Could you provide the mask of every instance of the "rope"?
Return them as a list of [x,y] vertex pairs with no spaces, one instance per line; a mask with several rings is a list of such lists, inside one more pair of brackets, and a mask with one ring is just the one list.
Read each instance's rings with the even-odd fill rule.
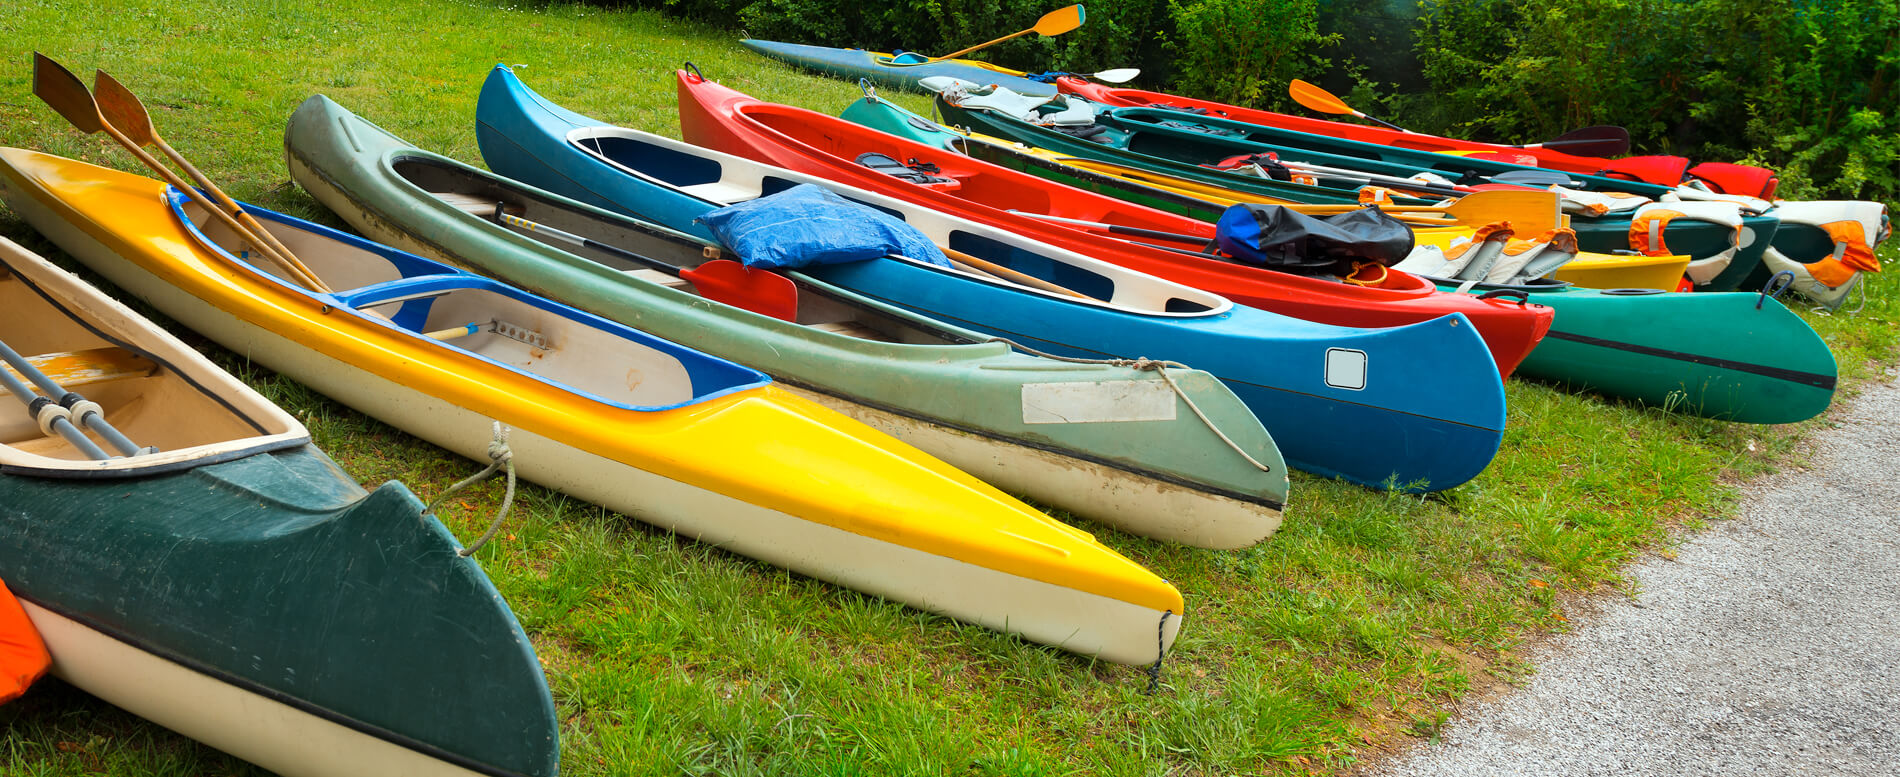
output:
[[422,513],[423,517],[433,517],[437,506],[454,494],[493,475],[499,470],[506,470],[506,488],[501,505],[490,526],[475,543],[458,551],[459,556],[468,558],[493,538],[500,528],[511,507],[516,491],[516,474],[512,461],[513,453],[508,444],[509,428],[497,421],[493,423],[493,437],[486,452],[491,461],[485,469],[451,486],[430,502]]
[[1172,614],[1172,610],[1164,610],[1158,624],[1157,631],[1157,644],[1158,652],[1156,661],[1147,669],[1150,681],[1146,694],[1152,695],[1158,690],[1162,675],[1161,668],[1166,655],[1165,636],[1165,625]]
[[1167,371],[1168,367],[1193,369],[1179,362],[1163,360],[1153,360],[1143,357],[1132,359],[1091,359],[1063,356],[1041,351],[1002,337],[993,336],[984,341],[1002,343],[1028,354],[1064,362],[1128,367],[1140,371],[1155,371],[1184,402],[1203,424],[1224,443],[1254,467],[1263,472],[1273,472],[1272,468],[1256,459],[1223,431],[1202,411],[1191,397],[1175,382]]

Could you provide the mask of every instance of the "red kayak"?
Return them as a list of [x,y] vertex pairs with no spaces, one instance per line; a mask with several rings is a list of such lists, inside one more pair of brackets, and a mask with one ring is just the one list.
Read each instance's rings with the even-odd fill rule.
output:
[[1155,107],[1207,112],[1225,118],[1258,125],[1408,149],[1465,154],[1515,164],[1640,181],[1674,187],[1689,177],[1699,179],[1718,192],[1772,199],[1778,180],[1772,171],[1759,167],[1706,162],[1691,168],[1688,158],[1673,156],[1641,156],[1612,159],[1574,155],[1550,148],[1526,148],[1441,137],[1386,128],[1291,115],[1163,93],[1096,83],[1066,75],[1057,79],[1059,91],[1113,107]]
[[[679,103],[683,138],[698,145],[902,198],[1133,269],[1227,297],[1238,303],[1319,323],[1357,327],[1402,326],[1463,312],[1485,339],[1502,374],[1507,376],[1549,330],[1554,312],[1544,306],[1437,291],[1429,281],[1393,271],[1377,286],[1355,286],[1180,253],[1008,211],[1051,216],[1212,238],[1211,224],[1122,201],[890,135],[808,109],[764,102],[680,70]],[[888,174],[854,161],[867,152],[902,162]]]

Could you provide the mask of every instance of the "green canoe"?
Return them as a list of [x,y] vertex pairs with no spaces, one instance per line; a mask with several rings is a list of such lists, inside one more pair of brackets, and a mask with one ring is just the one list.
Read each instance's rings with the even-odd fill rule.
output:
[[[1470,292],[1520,291],[1557,311],[1550,331],[1514,374],[1696,415],[1749,423],[1789,423],[1818,415],[1832,403],[1838,371],[1829,347],[1805,322],[1779,302],[1754,293],[1680,293],[1643,289],[1599,291],[1555,281],[1526,286],[1476,285]],[[1096,193],[1213,222],[1225,208],[1192,197],[1021,153],[1007,146],[968,139],[883,100],[868,97],[855,102],[841,114],[845,119],[930,145],[955,149],[981,160],[1001,164]],[[1457,281],[1440,281],[1443,291],[1457,290]]]
[[[1258,541],[1276,529],[1287,488],[1286,470],[1277,447],[1252,413],[1217,380],[1201,371],[1169,369],[1178,393],[1157,373],[1120,366],[1060,362],[1016,353],[975,333],[901,311],[797,273],[797,322],[760,315],[699,296],[677,274],[703,262],[709,245],[693,237],[584,205],[416,148],[323,97],[312,97],[295,112],[285,135],[291,173],[314,196],[374,239],[489,274],[592,312],[763,370],[788,385],[1003,488],[1131,532],[1209,547],[1241,547]],[[637,261],[558,241],[544,233],[502,226],[490,217],[501,203],[529,220],[636,253]],[[1263,472],[1221,440],[1216,428],[1269,470]]]
[[[99,417],[132,443],[131,455],[104,459],[73,438],[47,436],[0,379],[0,571],[49,647],[56,675],[110,703],[271,770],[313,775],[555,775],[558,767],[557,719],[543,674],[525,633],[481,569],[407,488],[393,482],[367,493],[316,448],[295,419],[138,315],[9,241],[0,238],[0,338],[62,391],[19,385],[44,396],[74,391],[102,406]],[[123,451],[95,426],[91,444],[109,454]]]

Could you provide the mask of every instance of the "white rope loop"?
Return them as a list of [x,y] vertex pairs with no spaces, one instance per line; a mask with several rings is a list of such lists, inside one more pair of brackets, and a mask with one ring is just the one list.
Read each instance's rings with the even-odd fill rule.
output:
[[458,551],[460,557],[470,557],[498,533],[511,507],[515,496],[517,479],[513,463],[513,453],[508,441],[511,429],[497,421],[492,425],[492,438],[486,452],[490,460],[489,465],[481,471],[452,485],[428,504],[421,515],[433,518],[437,506],[453,495],[501,471],[505,472],[506,482],[504,497],[495,517],[488,528],[476,542]]

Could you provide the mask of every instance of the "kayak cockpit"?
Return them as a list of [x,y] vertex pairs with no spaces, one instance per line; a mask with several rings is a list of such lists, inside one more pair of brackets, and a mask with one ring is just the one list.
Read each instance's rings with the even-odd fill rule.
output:
[[[389,168],[406,182],[449,207],[482,219],[493,226],[616,271],[631,279],[722,302],[734,301],[723,297],[715,287],[702,288],[684,276],[723,256],[717,246],[699,237],[658,226],[583,209],[538,191],[424,157],[399,157]],[[788,290],[796,310],[792,324],[845,336],[882,342],[923,345],[966,344],[972,339],[849,299],[821,285],[810,283],[793,274]],[[496,214],[505,213],[635,255],[637,259],[603,248],[564,241],[544,232],[499,220]]]
[[[0,362],[0,417],[0,471],[58,477],[139,476],[308,443],[308,433],[294,419],[207,364],[196,352],[165,336],[79,280],[9,242],[0,240],[0,340],[9,356],[22,357],[24,371]],[[67,403],[66,431],[58,430],[59,422],[41,423],[44,410],[30,410],[27,403],[44,396],[56,408],[67,392],[78,396]],[[96,403],[98,413],[87,414],[84,403]]]
[[291,289],[326,301],[333,314],[347,311],[374,325],[395,329],[413,339],[472,357],[539,382],[621,408],[646,411],[674,409],[770,382],[764,374],[452,267],[260,209],[249,209],[317,277],[336,292],[319,295],[289,280],[284,269],[238,249],[243,242],[192,203],[174,190],[169,193],[175,213],[184,219],[201,244],[273,278]]
[[916,228],[936,244],[1078,292],[1080,298],[1021,284],[962,264],[946,272],[1071,303],[1096,305],[1142,315],[1179,317],[1216,315],[1230,309],[1233,303],[1220,296],[1099,261],[945,215],[929,208],[734,157],[692,148],[645,133],[620,128],[596,126],[571,130],[567,137],[570,145],[634,178],[697,199],[712,208],[775,194],[805,183],[818,183],[853,201],[881,211]]

